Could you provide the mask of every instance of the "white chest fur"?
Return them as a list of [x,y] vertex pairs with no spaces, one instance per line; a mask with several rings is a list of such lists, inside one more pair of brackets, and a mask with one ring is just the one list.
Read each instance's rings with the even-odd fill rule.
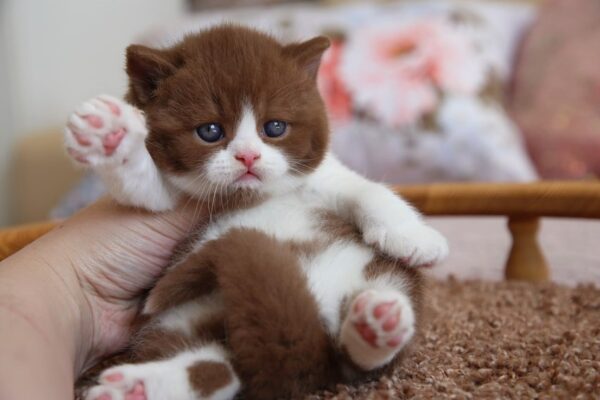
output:
[[292,193],[271,198],[255,207],[226,214],[210,225],[202,239],[201,244],[208,241],[217,239],[230,230],[236,228],[255,229],[282,241],[304,242],[322,238],[322,233],[319,228],[319,219],[318,210],[325,208],[319,202],[317,197],[307,192],[296,191]]

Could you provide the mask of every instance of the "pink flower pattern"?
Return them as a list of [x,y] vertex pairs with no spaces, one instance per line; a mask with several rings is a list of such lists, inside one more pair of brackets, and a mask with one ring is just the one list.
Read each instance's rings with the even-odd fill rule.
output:
[[325,57],[320,76],[320,86],[334,122],[347,120],[352,109],[365,113],[392,127],[399,127],[416,123],[422,116],[435,110],[444,92],[475,94],[481,87],[485,78],[485,68],[478,60],[468,40],[450,27],[441,19],[431,18],[367,28],[357,31],[344,43],[336,43]]
[[351,117],[351,98],[344,84],[341,80],[339,74],[339,70],[343,48],[343,43],[339,40],[334,40],[329,50],[324,54],[319,71],[318,83],[321,94],[326,104],[331,119],[340,122],[348,122]]

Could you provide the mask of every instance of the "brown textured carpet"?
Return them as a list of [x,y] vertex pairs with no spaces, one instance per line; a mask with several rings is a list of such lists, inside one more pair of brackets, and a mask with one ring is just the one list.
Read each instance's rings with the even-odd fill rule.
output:
[[422,336],[414,352],[393,375],[358,387],[338,386],[338,393],[327,393],[310,398],[364,399],[395,398],[427,399],[438,398],[469,399],[495,399],[502,398],[525,399],[596,399],[600,398],[600,290],[590,287],[568,288],[552,284],[459,282],[451,280],[446,282],[431,282],[429,290],[429,312]]
[[600,290],[589,286],[569,288],[552,284],[535,284],[512,282],[460,282],[451,279],[445,282],[430,282],[428,290],[428,307],[427,320],[421,337],[413,353],[393,375],[355,387],[340,385],[335,393],[328,392],[309,397],[310,400],[323,399],[391,399],[400,398],[423,399],[442,398],[465,399],[531,398],[548,399],[600,399]]

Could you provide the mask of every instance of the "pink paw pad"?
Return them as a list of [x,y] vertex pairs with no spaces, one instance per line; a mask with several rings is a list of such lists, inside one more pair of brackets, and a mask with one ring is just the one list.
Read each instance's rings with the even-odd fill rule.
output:
[[377,348],[377,344],[376,342],[377,338],[377,334],[371,329],[367,323],[356,323],[355,327],[363,339],[364,340],[372,346]]
[[393,306],[394,306],[395,302],[386,302],[388,303],[383,303],[378,305],[374,308],[373,315],[378,319],[387,314]]
[[116,116],[120,116],[121,114],[121,110],[118,105],[115,104],[105,99],[99,99],[105,104],[106,104],[112,114]]
[[368,299],[366,296],[362,296],[362,297],[357,298],[354,304],[354,310],[353,308],[354,313],[362,313],[364,310],[367,304]]
[[103,384],[92,389],[90,395],[86,398],[89,400],[114,400],[118,399],[129,400],[147,400],[145,388],[143,381],[139,380],[132,381],[130,377],[126,377],[122,372],[116,372],[100,377]]
[[119,145],[124,136],[125,136],[126,132],[125,128],[121,128],[117,130],[112,132],[111,132],[103,138],[102,142],[105,154],[105,155],[109,156],[113,154]]
[[146,397],[144,385],[140,382],[138,382],[130,392],[126,394],[125,399],[126,400],[146,400]]
[[84,135],[76,131],[75,131],[72,127],[71,130],[78,144],[84,147],[88,147],[88,146],[92,145],[92,143],[90,139]]
[[105,376],[104,379],[109,382],[117,382],[122,381],[124,377],[122,373],[117,373],[119,372],[111,374]]
[[104,125],[102,118],[96,115],[86,115],[82,116],[82,118],[87,121],[90,126],[97,129],[102,128]]
[[386,345],[393,348],[402,344],[404,340],[401,324],[401,309],[397,300],[390,300],[376,299],[374,292],[368,291],[358,295],[352,306],[352,317],[353,325],[360,337],[372,347],[378,348]]
[[386,343],[389,347],[396,347],[403,343],[403,335],[400,335],[390,340]]

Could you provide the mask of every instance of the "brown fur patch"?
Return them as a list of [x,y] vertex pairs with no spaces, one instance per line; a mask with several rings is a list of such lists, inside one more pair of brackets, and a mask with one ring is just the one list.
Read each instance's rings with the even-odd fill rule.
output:
[[362,234],[355,224],[349,222],[333,212],[324,210],[319,213],[321,228],[333,240],[338,240],[343,239],[353,241],[359,243],[363,243]]
[[148,326],[140,331],[133,340],[132,347],[132,357],[134,362],[138,363],[163,359],[175,356],[178,353],[186,349],[196,347],[201,344],[200,340],[195,337],[191,337],[180,332],[172,331],[152,326]]
[[398,260],[392,259],[384,255],[378,254],[374,258],[365,269],[365,277],[368,279],[373,279],[385,273],[401,277],[405,283],[405,286],[408,293],[405,293],[411,300],[414,310],[418,326],[423,304],[424,278],[417,268],[407,266]]
[[226,322],[229,345],[234,356],[232,361],[243,382],[248,396],[258,399],[289,398],[296,397],[315,389],[325,387],[337,381],[340,373],[335,349],[320,319],[316,301],[308,289],[306,279],[300,268],[295,250],[290,244],[283,243],[255,230],[242,229],[232,231],[213,244],[218,280],[227,310]]
[[217,282],[214,273],[214,258],[212,253],[204,248],[201,251],[188,253],[188,256],[175,266],[158,281],[156,285],[150,292],[146,301],[148,311],[152,314],[157,314],[169,309],[197,298],[203,296],[213,293],[217,288]]
[[221,312],[198,322],[194,328],[194,332],[193,335],[203,342],[217,341],[221,342],[226,339],[226,329],[225,324],[226,314],[225,312]]
[[[153,314],[157,314],[171,308],[202,296],[210,294],[217,290],[216,265],[220,256],[218,252],[223,250],[221,246],[212,242],[208,242],[197,251],[191,251],[170,269],[164,275],[150,292],[146,300],[149,311]],[[310,257],[323,248],[327,244],[317,241],[301,242],[278,243],[297,257],[301,255]],[[239,255],[233,247],[224,251]],[[216,242],[227,240],[224,238],[219,238]]]
[[195,199],[187,197],[183,201],[186,206],[195,207],[194,215],[200,216],[201,222],[191,230],[187,237],[176,246],[170,259],[169,268],[165,270],[165,273],[175,266],[183,263],[192,251],[194,247],[203,236],[209,223],[215,218],[227,212],[245,209],[257,206],[264,201],[268,200],[268,196],[259,196],[253,193],[241,192],[233,193],[226,197],[218,194],[211,201],[207,201],[200,199]]
[[233,378],[231,369],[225,364],[221,362],[209,361],[200,361],[189,367],[188,370],[189,379],[192,387],[203,397],[208,397],[218,390],[226,386],[232,382]]
[[216,314],[197,322],[192,331],[189,335],[182,332],[166,329],[151,322],[137,333],[132,343],[133,356],[133,361],[137,363],[156,360],[171,357],[184,350],[196,348],[211,342],[220,342],[224,340],[226,336],[225,327],[225,317],[224,313],[218,313]]

